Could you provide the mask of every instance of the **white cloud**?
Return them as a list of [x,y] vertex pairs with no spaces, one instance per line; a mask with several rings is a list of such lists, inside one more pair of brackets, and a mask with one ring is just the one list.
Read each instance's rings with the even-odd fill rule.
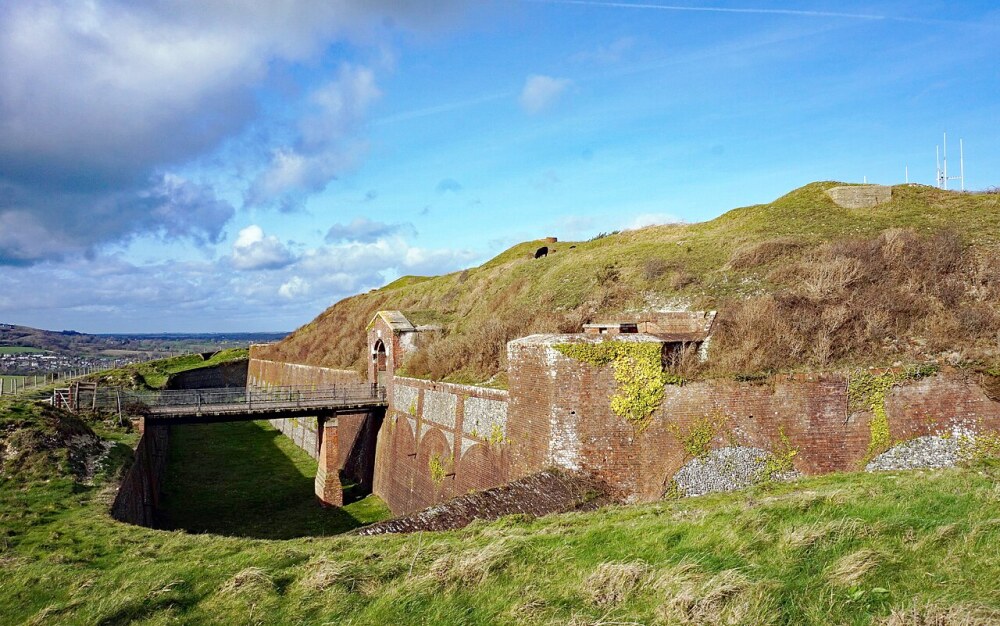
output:
[[298,276],[294,276],[289,280],[281,285],[278,291],[279,295],[288,299],[295,299],[308,294],[311,288],[308,282]]
[[552,106],[572,83],[569,79],[552,77],[541,75],[531,75],[526,80],[520,98],[520,104],[525,111],[531,114],[536,114],[542,112]]
[[242,270],[277,269],[288,266],[294,261],[294,257],[285,246],[273,235],[265,236],[264,232],[260,226],[252,225],[240,230],[234,243],[231,259],[233,267]]
[[317,88],[308,99],[308,111],[298,124],[295,145],[278,147],[274,152],[270,163],[257,177],[246,196],[249,203],[259,205],[277,202],[282,207],[292,207],[297,196],[321,190],[339,174],[357,162],[366,150],[366,144],[356,136],[369,108],[381,95],[372,69],[343,63],[337,78]]
[[[30,264],[76,252],[93,253],[105,245],[152,233],[217,240],[220,203],[211,187],[199,189],[200,206],[173,203],[170,222],[150,216],[150,197],[162,193],[163,173],[208,156],[239,136],[251,144],[239,153],[247,162],[231,164],[242,175],[260,166],[260,158],[272,157],[254,189],[261,201],[291,202],[278,196],[289,192],[306,194],[318,189],[365,154],[365,143],[355,138],[368,109],[379,93],[371,69],[348,65],[330,82],[313,89],[301,103],[287,97],[281,112],[306,109],[294,128],[285,128],[262,102],[275,68],[292,68],[317,59],[333,45],[347,42],[376,52],[391,43],[393,29],[423,29],[462,9],[458,2],[330,0],[290,0],[282,2],[150,2],[33,0],[0,4],[0,217],[11,212],[29,213],[44,237],[68,240],[59,247],[0,243],[0,264]],[[207,229],[187,209],[214,210]],[[87,218],[89,229],[71,223]]]
[[372,220],[365,217],[358,217],[347,224],[334,224],[328,231],[325,237],[326,242],[333,243],[348,241],[371,242],[376,241],[382,238],[398,234],[414,234],[415,230],[412,224],[406,223],[391,224]]

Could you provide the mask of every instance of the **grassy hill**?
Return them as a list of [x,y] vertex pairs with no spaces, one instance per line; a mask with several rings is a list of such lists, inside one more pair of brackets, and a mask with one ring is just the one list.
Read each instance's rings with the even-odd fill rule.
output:
[[[838,475],[759,487],[743,492],[531,519],[513,517],[449,532],[369,537],[312,537],[280,541],[150,530],[113,521],[107,512],[117,478],[128,458],[119,453],[136,436],[100,422],[86,422],[50,408],[5,400],[0,406],[0,599],[0,623],[9,624],[549,624],[815,624],[983,626],[1000,622],[1000,486],[1000,468],[994,464],[938,472]],[[285,518],[274,510],[271,523],[276,532]]]
[[1000,361],[996,340],[1000,319],[1000,194],[965,194],[921,186],[894,186],[892,201],[872,209],[840,209],[824,191],[840,183],[824,182],[804,186],[768,204],[739,208],[705,223],[649,227],[600,237],[588,242],[558,242],[546,258],[532,258],[544,241],[525,242],[478,267],[438,277],[404,277],[382,288],[340,301],[283,341],[264,350],[261,356],[333,367],[362,367],[365,325],[378,309],[401,309],[413,322],[443,324],[447,334],[405,364],[408,374],[457,381],[485,381],[503,370],[506,341],[534,332],[578,332],[582,324],[630,311],[681,309],[720,311],[708,364],[696,364],[692,358],[681,366],[686,376],[715,376],[803,368],[828,368],[938,360],[989,367]]

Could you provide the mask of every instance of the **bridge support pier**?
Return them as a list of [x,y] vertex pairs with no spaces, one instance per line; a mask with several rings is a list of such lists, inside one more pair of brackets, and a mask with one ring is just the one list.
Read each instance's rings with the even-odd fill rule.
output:
[[361,411],[341,412],[333,416],[319,417],[317,433],[319,438],[318,467],[315,482],[315,493],[320,502],[328,506],[344,506],[341,476],[345,476],[352,485],[356,497],[370,493],[373,485],[377,435],[384,416],[384,409],[370,409]]
[[338,424],[337,419],[327,419],[321,418],[318,425],[318,434],[320,438],[318,465],[314,486],[316,495],[322,505],[329,506],[343,506],[343,493],[340,478],[340,458]]

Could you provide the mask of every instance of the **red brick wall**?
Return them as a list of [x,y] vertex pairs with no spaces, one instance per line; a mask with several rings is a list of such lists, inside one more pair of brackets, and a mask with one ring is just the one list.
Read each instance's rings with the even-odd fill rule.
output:
[[365,382],[361,374],[353,370],[342,370],[317,366],[290,363],[251,358],[248,367],[247,382],[248,386],[304,386],[358,383]]
[[[661,497],[678,469],[689,459],[677,437],[707,418],[716,426],[712,447],[739,445],[779,452],[786,444],[797,451],[794,468],[806,474],[859,470],[868,450],[871,416],[868,412],[848,412],[847,375],[834,373],[775,377],[760,384],[715,380],[666,387],[663,402],[642,433],[610,411],[610,399],[617,387],[611,367],[595,367],[562,355],[543,342],[515,341],[508,346],[510,392],[393,376],[402,351],[397,334],[379,317],[369,331],[369,348],[379,336],[386,343],[389,406],[375,443],[374,491],[398,514],[412,512],[475,489],[489,488],[554,466],[584,471],[606,483],[621,499],[648,500]],[[893,441],[959,429],[977,431],[1000,430],[1000,404],[988,398],[975,379],[956,370],[892,388],[886,402]],[[257,360],[251,360],[250,378],[280,384],[310,380],[343,380],[338,371]],[[485,400],[490,407],[504,406],[503,427],[471,428],[470,405],[482,412]],[[446,476],[432,479],[432,458],[443,467]],[[346,422],[338,436],[357,439],[358,433],[348,434]],[[345,467],[346,459],[337,458],[338,467]]]
[[[386,502],[394,513],[401,514],[421,509],[475,489],[483,489],[502,484],[509,479],[506,436],[492,430],[488,432],[468,432],[465,407],[470,398],[507,403],[507,391],[397,377],[392,382],[393,387],[404,387],[398,394],[414,398],[404,406],[397,406],[396,394],[389,393],[390,404],[378,436],[375,471],[374,492]],[[440,464],[446,476],[433,480],[431,470],[432,458]]]
[[[666,387],[664,400],[645,432],[637,433],[626,421],[611,412],[609,400],[616,387],[611,367],[597,368],[562,355],[544,345],[512,345],[510,349],[510,478],[519,478],[550,465],[586,471],[605,481],[622,498],[647,500],[661,497],[671,478],[686,460],[684,451],[670,425],[685,433],[698,421],[708,417],[718,424],[712,446],[746,445],[773,451],[782,448],[782,432],[797,453],[794,467],[805,474],[858,470],[868,450],[871,416],[868,412],[848,413],[847,377],[841,374],[782,376],[761,384],[716,380]],[[989,399],[975,380],[956,372],[947,372],[892,388],[886,402],[891,434],[895,441],[962,428],[981,432],[1000,429],[1000,404]]]

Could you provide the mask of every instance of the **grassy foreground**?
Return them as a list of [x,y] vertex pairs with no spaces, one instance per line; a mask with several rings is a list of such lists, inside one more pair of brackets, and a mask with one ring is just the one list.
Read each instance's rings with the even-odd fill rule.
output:
[[[117,460],[85,482],[73,471],[72,454],[58,446],[58,434],[87,428],[57,413],[21,405],[0,410],[0,617],[2,624],[622,624],[994,624],[1000,620],[1000,473],[996,467],[920,473],[835,475],[736,493],[533,519],[509,518],[452,532],[382,537],[333,536],[274,541],[151,530],[118,523],[108,517]],[[102,434],[122,438],[102,424],[89,425]]]
[[319,507],[315,500],[313,482],[317,467],[316,462],[290,440],[266,422],[234,422],[217,424],[177,426],[171,429],[170,453],[165,484],[164,503],[169,527],[195,532],[207,532],[236,536],[275,539],[338,534],[389,517],[389,511],[379,499],[373,496],[349,504],[341,509]]

